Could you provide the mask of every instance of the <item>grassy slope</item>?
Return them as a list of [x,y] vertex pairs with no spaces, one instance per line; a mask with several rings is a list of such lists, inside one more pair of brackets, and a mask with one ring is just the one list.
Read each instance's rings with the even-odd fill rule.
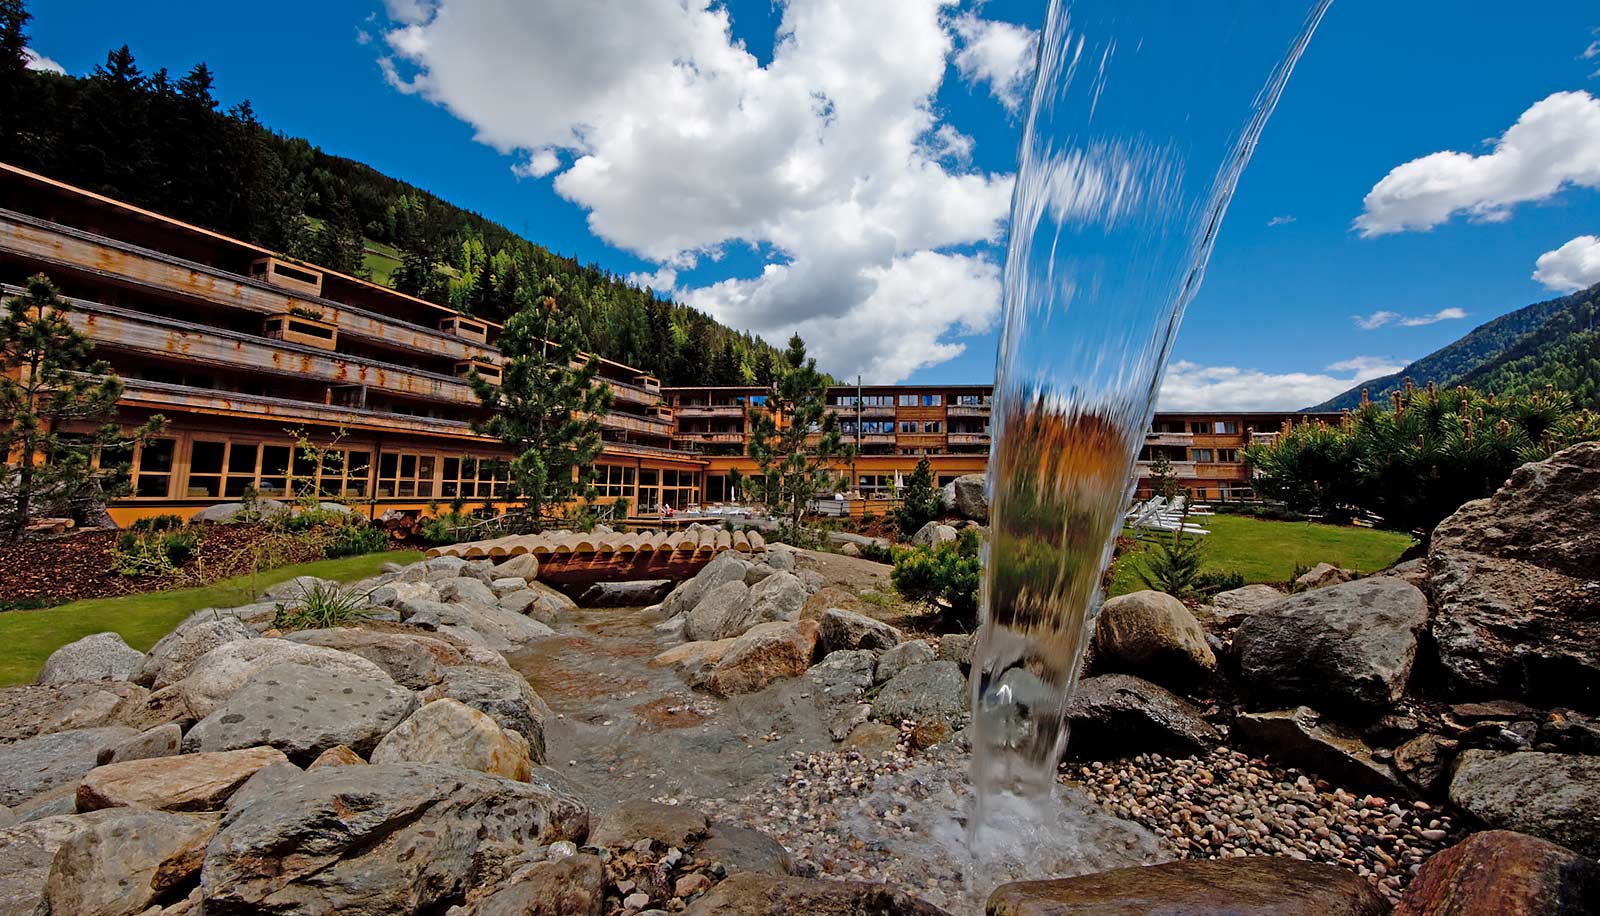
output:
[[0,613],[0,687],[32,682],[46,659],[56,648],[90,634],[107,631],[119,632],[129,645],[144,652],[194,610],[210,607],[227,607],[247,603],[268,586],[301,575],[312,575],[346,582],[376,574],[385,562],[407,563],[420,559],[420,553],[411,551],[380,553],[290,566],[245,577],[223,580],[206,587],[80,601],[43,610]]
[[[1240,572],[1248,583],[1287,581],[1297,562],[1309,566],[1322,561],[1366,573],[1380,570],[1392,564],[1413,541],[1409,536],[1389,531],[1298,522],[1269,521],[1240,516],[1221,515],[1189,519],[1212,531],[1206,538],[1206,569]],[[1148,540],[1119,560],[1112,588],[1113,596],[1145,588],[1138,576],[1139,554],[1151,547]]]

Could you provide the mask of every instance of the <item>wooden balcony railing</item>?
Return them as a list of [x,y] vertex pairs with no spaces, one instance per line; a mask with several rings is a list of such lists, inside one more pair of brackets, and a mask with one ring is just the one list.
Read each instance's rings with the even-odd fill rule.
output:
[[221,391],[126,378],[121,404],[157,411],[198,413],[260,418],[341,428],[452,437],[482,442],[490,440],[472,434],[468,422],[384,412],[380,411]]
[[951,404],[946,409],[947,415],[951,417],[986,417],[991,415],[991,409],[989,405],[967,405]]
[[990,443],[991,436],[987,433],[959,433],[953,432],[948,434],[948,442],[952,445],[986,445]]
[[684,418],[742,417],[745,409],[740,405],[699,405],[691,406],[679,405],[676,409],[677,416]]

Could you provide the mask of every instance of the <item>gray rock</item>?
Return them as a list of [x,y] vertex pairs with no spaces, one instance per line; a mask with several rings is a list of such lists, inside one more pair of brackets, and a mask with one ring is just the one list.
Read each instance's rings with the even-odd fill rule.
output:
[[873,707],[868,703],[860,703],[850,707],[842,709],[833,718],[829,726],[831,738],[836,741],[843,741],[859,726],[870,721]]
[[1567,847],[1591,858],[1600,857],[1600,757],[1532,751],[1505,753],[1477,750],[1462,751],[1449,786],[1449,800],[1490,828],[1512,830],[1536,836]]
[[383,737],[371,754],[371,764],[414,762],[457,767],[524,782],[532,775],[527,742],[519,733],[501,727],[493,718],[454,699],[442,698],[424,704]]
[[1251,584],[1239,588],[1220,592],[1211,598],[1212,618],[1223,623],[1233,622],[1243,618],[1263,612],[1286,597],[1284,593],[1271,586],[1263,584]]
[[762,561],[764,565],[779,571],[794,572],[796,568],[795,550],[787,545],[775,544],[768,546],[767,551]]
[[362,754],[369,753],[381,737],[407,717],[417,706],[417,697],[382,674],[368,679],[292,663],[275,665],[257,672],[221,705],[195,725],[184,738],[185,752],[222,751],[264,745],[279,748],[297,763],[306,764],[326,749],[343,744]]
[[425,581],[392,581],[375,588],[369,593],[369,599],[373,604],[388,607],[397,607],[408,601],[438,601],[440,596],[433,584]]
[[1418,636],[1428,621],[1427,600],[1418,589],[1396,578],[1377,577],[1318,589],[1288,598],[1240,624],[1233,642],[1242,678],[1259,694],[1316,702],[1334,709],[1381,712],[1403,693],[1417,652]]
[[183,731],[178,723],[165,723],[146,730],[122,742],[115,747],[107,760],[112,763],[146,759],[171,757],[180,753]]
[[967,692],[965,680],[956,663],[936,660],[905,669],[886,682],[873,702],[873,718],[886,723],[937,721],[953,722],[965,713],[967,706]]
[[778,621],[792,621],[798,619],[807,597],[805,587],[798,577],[786,572],[777,572],[752,587],[749,592],[750,606],[739,622],[740,633],[729,633],[725,635],[735,636],[757,624]]
[[[739,635],[743,632],[739,626],[750,606],[750,588],[745,585],[741,574],[741,579],[725,582],[711,589],[687,612],[684,634],[690,641],[704,641],[721,639]],[[671,596],[663,605],[664,612],[671,602]]]
[[478,579],[463,577],[445,580],[437,584],[442,602],[472,605],[492,606],[498,604],[498,597],[488,585]]
[[128,646],[119,634],[112,632],[104,632],[87,636],[63,646],[48,656],[35,683],[46,685],[102,680],[129,681],[137,675],[144,661],[144,655]]
[[926,523],[914,533],[911,539],[912,544],[922,546],[935,546],[944,543],[957,541],[957,530],[952,526],[935,521],[931,521]]
[[903,642],[884,652],[878,659],[874,678],[876,683],[887,682],[905,670],[934,660],[935,654],[929,645],[921,639]]
[[821,618],[821,637],[824,653],[847,649],[884,650],[893,648],[904,640],[903,634],[895,627],[867,616],[839,608],[828,608]]
[[197,659],[218,646],[229,642],[254,638],[257,633],[237,617],[220,614],[207,618],[187,621],[157,642],[146,655],[133,681],[156,690],[187,678]]
[[1187,702],[1157,685],[1126,674],[1107,674],[1083,679],[1068,704],[1068,716],[1072,726],[1068,753],[1076,757],[1102,759],[1151,752],[1180,756],[1207,753],[1221,743],[1221,735],[1201,717],[1200,711]]
[[1144,590],[1112,598],[1105,602],[1095,621],[1093,636],[1094,657],[1097,669],[1131,672],[1168,683],[1192,681],[1215,669],[1216,659],[1206,640],[1206,632],[1180,600],[1158,591]]
[[590,586],[579,596],[578,605],[585,607],[642,607],[661,603],[673,587],[672,580],[661,579],[657,580],[639,580],[619,582],[601,582]]
[[40,909],[46,893],[49,874],[58,852],[67,841],[102,822],[120,818],[123,812],[106,811],[80,815],[70,814],[46,817],[0,829],[0,849],[5,853],[0,859],[0,916],[34,916]]
[[941,638],[937,656],[942,659],[956,662],[964,668],[970,667],[972,654],[975,638],[972,634],[944,634]]
[[1435,529],[1426,564],[1437,611],[1432,630],[1449,687],[1464,696],[1518,697],[1600,713],[1600,616],[1594,612],[1600,583],[1600,443],[1592,442],[1571,447],[1544,461],[1521,466],[1491,499],[1470,501]]
[[959,477],[953,482],[952,507],[956,513],[966,519],[986,524],[989,517],[989,505],[987,497],[986,480],[983,474],[972,474]]
[[1340,866],[1281,857],[1249,856],[1238,858],[1178,861],[1139,867],[1126,867],[1064,879],[1013,882],[999,886],[987,900],[987,913],[996,916],[1179,916],[1387,916],[1391,907],[1367,880]]
[[527,586],[526,581],[523,577],[513,576],[498,576],[489,582],[489,586],[496,596],[502,598],[507,594],[518,591],[526,590]]
[[1295,579],[1295,589],[1301,591],[1318,589],[1351,581],[1355,578],[1355,574],[1351,571],[1324,562],[1316,564],[1308,571]]
[[27,685],[0,689],[0,744],[64,730],[131,724],[150,695],[148,690],[127,682],[106,681],[102,682],[81,682],[58,685]]
[[722,881],[684,911],[687,916],[765,916],[769,914],[804,913],[810,916],[854,916],[858,914],[877,916],[947,916],[944,911],[916,899],[892,885],[879,882],[845,881],[775,875],[747,870]]
[[804,570],[796,574],[808,594],[815,594],[820,591],[824,584],[824,580],[821,574],[814,570]]
[[536,620],[493,604],[484,606],[446,603],[408,602],[401,607],[402,619],[409,623],[454,634],[456,629],[471,631],[479,637],[478,642],[503,653],[510,652],[555,635],[550,627]]
[[551,715],[549,708],[522,676],[511,669],[478,665],[463,665],[447,669],[441,682],[420,696],[423,702],[444,698],[454,699],[489,716],[502,727],[519,733],[528,742],[530,758],[534,764],[544,763],[546,756],[545,722]]
[[522,783],[464,770],[420,764],[325,767],[283,779],[266,792],[236,795],[220,831],[207,848],[201,878],[207,916],[256,916],[263,913],[338,913],[342,916],[376,916],[399,913],[441,913],[473,888],[491,885],[500,863],[534,846],[565,840],[581,842],[588,831],[588,814],[584,804],[541,783]]
[[1293,710],[1240,714],[1235,720],[1232,736],[1238,743],[1254,752],[1274,757],[1286,765],[1295,766],[1323,776],[1339,785],[1385,795],[1408,795],[1409,791],[1391,765],[1374,758],[1371,750],[1354,731],[1321,716],[1316,710],[1303,706]]
[[846,543],[839,549],[839,553],[844,556],[854,558],[860,558],[862,555],[862,550],[856,545],[852,543]]
[[734,551],[725,551],[713,559],[694,576],[674,589],[662,602],[662,614],[668,617],[693,610],[709,592],[726,583],[736,581],[742,583],[750,565]]
[[689,806],[671,805],[641,800],[629,800],[615,805],[598,819],[589,838],[589,844],[598,847],[629,847],[647,839],[664,846],[683,849],[704,838],[708,832],[709,822],[704,814]]
[[458,557],[445,555],[424,560],[423,567],[426,577],[430,580],[459,577],[467,565],[467,561]]
[[814,620],[772,621],[758,624],[734,639],[706,677],[705,689],[722,696],[755,692],[781,679],[799,676],[809,668],[815,654],[819,628]]
[[750,872],[772,875],[785,875],[794,873],[794,864],[789,854],[779,842],[760,830],[713,821],[709,826],[706,837],[695,849],[696,859],[722,864],[730,874]]
[[304,601],[309,595],[320,592],[325,593],[340,590],[340,584],[335,581],[312,576],[299,576],[269,587],[260,598],[260,602],[277,602],[289,604]]
[[13,806],[59,786],[73,784],[86,773],[108,759],[117,747],[139,733],[125,725],[70,730],[41,735],[0,746],[0,805]]
[[1419,588],[1426,588],[1428,580],[1428,571],[1425,557],[1419,557],[1395,564],[1395,565],[1379,574],[1400,578]]
[[[189,517],[191,523],[227,523],[250,520],[249,508],[242,503],[234,502],[218,504],[203,508]],[[288,506],[281,501],[269,498],[261,498],[256,501],[254,514],[262,520],[287,516],[290,511]]]
[[419,632],[409,633],[346,627],[303,631],[286,634],[283,638],[292,642],[350,653],[370,661],[397,683],[412,690],[426,689],[443,679],[447,669],[467,663],[462,651],[445,639]]
[[226,643],[211,650],[195,661],[187,678],[178,685],[189,713],[196,718],[205,718],[256,673],[274,665],[289,663],[318,668],[359,679],[366,678],[389,679],[382,669],[364,658],[346,652],[279,639],[250,639]]
[[837,650],[830,653],[807,671],[806,675],[813,683],[817,692],[830,701],[836,702],[858,698],[873,685],[873,674],[877,659],[873,652],[862,650]]
[[76,813],[78,809],[76,805],[76,785],[69,783],[49,790],[20,803],[11,810],[14,817],[18,823],[23,823]]

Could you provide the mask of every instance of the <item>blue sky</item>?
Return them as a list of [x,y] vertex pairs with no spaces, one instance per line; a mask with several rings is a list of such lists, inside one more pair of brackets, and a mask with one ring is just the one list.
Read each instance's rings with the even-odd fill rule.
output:
[[[1043,0],[992,0],[977,7],[908,0],[883,4],[748,0],[711,8],[616,0],[393,0],[365,3],[279,3],[271,14],[234,4],[35,1],[32,49],[72,73],[87,73],[111,47],[127,42],[146,68],[211,64],[224,100],[251,99],[265,123],[424,187],[564,253],[654,281],[728,321],[778,338],[800,328],[831,371],[921,382],[983,382],[993,378],[998,264],[1021,117],[1011,107],[1025,87],[1026,38],[1043,20]],[[1600,138],[1591,127],[1600,105],[1569,94],[1565,108],[1535,106],[1557,93],[1600,92],[1600,8],[1574,0],[1533,3],[1337,0],[1299,66],[1237,192],[1202,288],[1179,335],[1166,406],[1298,407],[1356,377],[1424,355],[1494,316],[1600,276]],[[1404,165],[1372,219],[1389,231],[1368,238],[1352,227],[1373,187]],[[1527,112],[1522,160],[1481,158]],[[1443,199],[1418,200],[1403,193],[1439,169],[1461,184]],[[797,37],[786,50],[774,45],[780,25]],[[694,79],[674,82],[692,60]]]

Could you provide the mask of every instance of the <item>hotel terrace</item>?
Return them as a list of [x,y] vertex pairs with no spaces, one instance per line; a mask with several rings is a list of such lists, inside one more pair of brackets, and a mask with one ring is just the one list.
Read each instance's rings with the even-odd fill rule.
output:
[[[419,513],[460,498],[473,508],[506,494],[500,463],[508,456],[498,442],[472,434],[470,421],[484,412],[465,376],[473,368],[492,382],[499,374],[498,325],[424,301],[0,163],[0,292],[9,299],[36,272],[49,276],[72,304],[71,320],[127,383],[117,420],[131,428],[158,412],[169,420],[162,435],[110,460],[130,464],[130,492],[113,503],[110,514],[121,524],[160,513],[186,514],[254,492],[277,497],[312,482],[324,496],[351,501],[373,515],[392,510]],[[602,359],[599,374],[614,394],[596,480],[601,499],[627,498],[637,514],[729,499],[730,471],[753,476],[756,464],[746,455],[753,411],[763,410],[766,391],[758,387],[665,387],[646,373]],[[857,457],[841,468],[864,497],[884,497],[926,455],[941,483],[984,470],[990,444],[990,386],[836,386],[827,396]],[[1273,435],[1292,414],[1158,414],[1140,460],[1142,469],[1160,453],[1198,499],[1237,499],[1251,495],[1240,452],[1254,438]],[[327,448],[320,467],[295,445],[301,436]]]

